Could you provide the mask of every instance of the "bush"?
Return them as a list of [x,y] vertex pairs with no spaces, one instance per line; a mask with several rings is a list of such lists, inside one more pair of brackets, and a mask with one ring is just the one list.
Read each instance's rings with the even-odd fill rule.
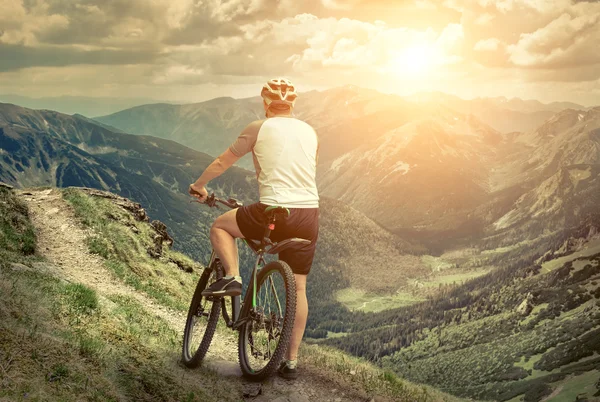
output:
[[550,395],[552,392],[552,388],[547,384],[541,383],[537,383],[530,388],[524,395],[524,402],[537,402],[541,400],[546,396]]
[[2,250],[23,255],[31,255],[35,253],[36,245],[36,237],[34,229],[30,221],[27,206],[15,196],[13,192],[4,188],[0,188],[0,250]]
[[68,305],[74,311],[83,314],[90,314],[98,308],[98,298],[95,291],[81,284],[67,284],[64,291],[65,292]]

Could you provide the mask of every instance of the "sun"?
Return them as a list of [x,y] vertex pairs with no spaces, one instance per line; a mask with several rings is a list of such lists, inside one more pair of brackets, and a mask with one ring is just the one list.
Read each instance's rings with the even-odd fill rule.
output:
[[439,59],[439,51],[434,45],[427,43],[422,43],[408,46],[401,50],[393,59],[391,63],[394,71],[399,74],[408,74],[416,76],[420,75],[421,76],[430,72],[436,65]]

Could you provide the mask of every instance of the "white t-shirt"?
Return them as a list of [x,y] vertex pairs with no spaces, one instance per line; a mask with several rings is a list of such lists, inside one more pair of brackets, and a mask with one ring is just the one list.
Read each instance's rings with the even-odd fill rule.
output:
[[267,205],[273,205],[294,208],[318,208],[319,198],[316,183],[316,170],[318,147],[318,138],[314,129],[306,123],[293,117],[274,117],[263,120],[256,121],[248,125],[234,143],[229,148],[233,154],[240,157],[249,152],[253,153],[253,159],[259,184],[260,202]]

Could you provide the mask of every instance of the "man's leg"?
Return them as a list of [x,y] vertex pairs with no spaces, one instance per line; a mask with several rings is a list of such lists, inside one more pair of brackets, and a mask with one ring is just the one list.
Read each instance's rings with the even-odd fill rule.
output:
[[237,209],[233,209],[218,217],[213,224],[210,231],[210,237],[211,243],[224,268],[226,275],[231,276],[239,276],[239,261],[237,245],[235,239],[244,237],[241,232],[237,224],[236,217]]
[[296,307],[296,311],[294,325],[287,353],[287,360],[297,360],[298,352],[305,329],[308,315],[308,306],[306,294],[306,281],[307,275],[294,274],[296,283],[296,294],[297,298]]

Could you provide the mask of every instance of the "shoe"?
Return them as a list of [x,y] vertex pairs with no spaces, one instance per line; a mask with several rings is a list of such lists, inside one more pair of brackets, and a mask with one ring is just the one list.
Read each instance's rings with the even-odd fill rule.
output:
[[216,297],[227,296],[237,296],[241,295],[242,291],[242,285],[239,281],[234,278],[222,278],[212,284],[200,294],[205,297],[212,296]]
[[298,377],[298,373],[297,368],[293,368],[293,369],[289,368],[286,361],[282,361],[278,370],[278,375],[283,378],[289,380],[294,380]]

